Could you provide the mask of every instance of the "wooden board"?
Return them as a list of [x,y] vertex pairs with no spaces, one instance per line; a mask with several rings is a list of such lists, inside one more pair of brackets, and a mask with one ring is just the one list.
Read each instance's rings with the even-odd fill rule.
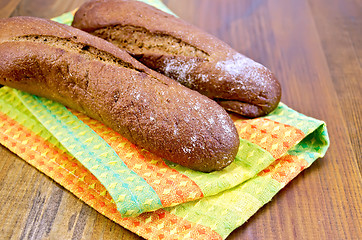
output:
[[[227,0],[165,0],[166,5],[178,15],[188,21],[217,36],[239,51],[272,69],[278,77],[283,87],[282,101],[294,109],[307,115],[326,121],[331,141],[331,147],[324,158],[318,160],[289,184],[268,204],[261,209],[245,224],[233,232],[227,239],[362,239],[362,220],[361,147],[362,123],[361,125],[362,61],[362,2],[357,0]],[[29,165],[2,146],[0,146],[0,235],[5,239],[142,239],[94,211],[50,179]],[[53,17],[77,7],[83,1],[59,0],[8,0],[1,3],[0,17],[19,15],[28,15],[44,17]]]

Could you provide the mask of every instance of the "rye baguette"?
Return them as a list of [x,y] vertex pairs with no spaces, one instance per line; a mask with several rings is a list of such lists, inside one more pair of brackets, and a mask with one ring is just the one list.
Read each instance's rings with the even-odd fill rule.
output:
[[224,42],[179,18],[164,12],[142,2],[130,0],[95,0],[83,4],[76,13],[72,25],[77,28],[81,29],[106,40],[127,51],[137,59],[147,66],[179,82],[187,87],[195,90],[215,100],[227,110],[249,117],[257,117],[265,115],[275,109],[281,99],[281,86],[271,71],[262,65],[239,53]]
[[129,54],[106,41],[69,26],[43,19],[31,17],[14,17],[0,20],[0,84],[8,86],[40,96],[52,99],[102,122],[121,134],[135,144],[168,160],[196,170],[207,172],[222,169],[233,161],[238,149],[239,140],[235,126],[226,112],[217,103],[146,67],[133,58]]

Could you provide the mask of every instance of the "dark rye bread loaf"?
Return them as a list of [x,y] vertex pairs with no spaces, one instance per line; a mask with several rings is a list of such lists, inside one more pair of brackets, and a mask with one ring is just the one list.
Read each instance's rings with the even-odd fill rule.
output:
[[80,30],[48,20],[30,17],[16,17],[0,20],[0,84],[5,85],[57,101],[69,107],[82,112],[93,118],[101,121],[137,145],[150,151],[164,158],[192,169],[207,172],[222,169],[233,161],[238,149],[239,140],[235,126],[226,111],[215,102],[200,94],[185,87],[171,79],[149,69],[134,59],[129,54],[110,43]]
[[145,65],[176,80],[182,84],[203,94],[215,100],[227,110],[249,117],[256,117],[268,114],[278,105],[281,97],[281,86],[269,69],[237,52],[224,42],[179,18],[166,13],[144,3],[130,0],[95,0],[82,5],[75,15],[72,25],[83,30],[107,40],[121,48],[126,50]]

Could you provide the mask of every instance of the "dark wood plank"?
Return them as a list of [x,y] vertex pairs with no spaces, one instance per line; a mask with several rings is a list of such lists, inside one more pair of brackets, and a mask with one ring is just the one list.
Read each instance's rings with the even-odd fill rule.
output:
[[[331,146],[326,156],[316,162],[288,185],[268,204],[261,209],[245,224],[232,233],[228,239],[357,239],[362,236],[362,190],[360,169],[361,165],[361,85],[360,80],[362,51],[361,38],[361,2],[357,0],[322,0],[318,1],[304,0],[182,0],[163,0],[177,15],[226,41],[234,48],[269,67],[275,72],[284,87],[282,101],[294,109],[307,115],[326,121],[331,139]],[[84,204],[64,189],[4,148],[0,146],[0,222],[0,235],[7,239],[138,239],[142,239],[111,221]],[[50,18],[77,7],[78,1],[61,1],[23,0],[12,15],[32,15]]]
[[6,18],[10,16],[16,7],[17,7],[21,0],[1,0],[0,3],[0,18]]
[[[362,72],[362,44],[361,35],[362,17],[362,1],[348,0],[342,2],[337,0],[328,1],[328,4],[324,4],[320,1],[309,1],[315,24],[319,35],[335,89],[337,93],[338,100],[342,107],[342,111],[351,141],[354,148],[356,158],[362,156],[362,118],[362,108],[360,103],[362,102],[362,84],[361,80]],[[358,161],[360,172],[362,169],[362,161]]]
[[51,18],[60,15],[65,12],[73,10],[87,0],[71,0],[73,1],[65,0],[64,1],[58,0],[21,0],[16,9],[12,12],[11,16],[35,16],[45,18]]

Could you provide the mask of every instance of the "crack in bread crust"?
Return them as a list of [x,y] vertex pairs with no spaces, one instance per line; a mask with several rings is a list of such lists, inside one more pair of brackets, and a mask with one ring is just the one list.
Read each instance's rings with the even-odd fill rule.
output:
[[90,57],[91,58],[95,58],[99,60],[107,63],[116,64],[120,66],[132,69],[136,71],[143,72],[143,71],[138,69],[134,67],[130,64],[116,57],[109,53],[100,50],[92,46],[82,43],[73,41],[67,37],[67,39],[53,36],[39,35],[28,35],[24,36],[20,36],[12,38],[11,41],[25,41],[41,43],[46,44],[65,49],[69,51],[75,51]]
[[46,35],[23,35],[25,36],[20,36],[12,38],[11,41],[17,42],[24,41],[45,44],[59,48],[69,51],[76,52],[81,54],[91,59],[96,59],[103,62],[108,64],[112,64],[149,75],[152,78],[168,86],[168,84],[144,71],[143,69],[139,69],[135,67],[131,64],[122,60],[122,59],[118,58],[107,52],[100,50],[95,47],[88,45],[84,43],[74,41],[69,38],[62,38],[54,36]]
[[107,40],[120,47],[136,55],[147,54],[152,54],[169,55],[190,57],[201,58],[207,61],[210,55],[206,52],[169,34],[161,33],[154,33],[143,27],[130,25],[116,25],[97,29],[92,34]]

